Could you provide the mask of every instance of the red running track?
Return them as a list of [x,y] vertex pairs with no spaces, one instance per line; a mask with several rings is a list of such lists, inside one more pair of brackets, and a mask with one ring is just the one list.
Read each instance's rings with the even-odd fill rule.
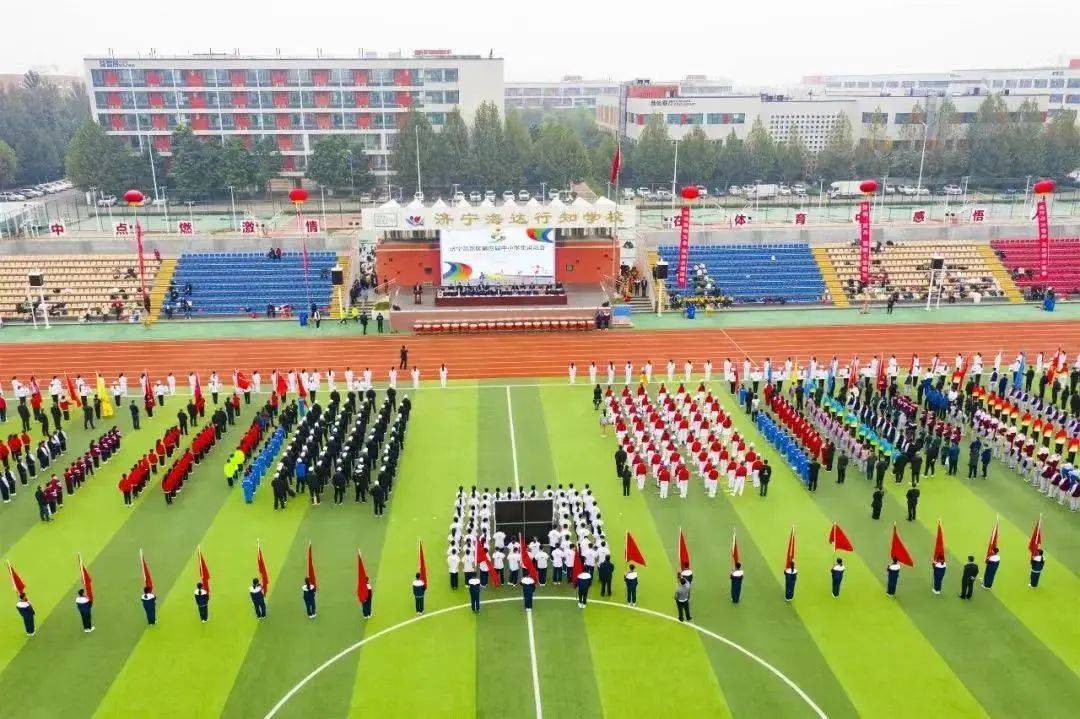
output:
[[0,380],[14,376],[101,373],[110,377],[121,370],[133,377],[146,370],[156,378],[172,371],[180,379],[193,369],[203,374],[216,370],[226,377],[235,369],[260,370],[266,377],[272,369],[335,369],[371,367],[377,379],[385,379],[389,367],[398,365],[400,344],[408,345],[410,364],[417,364],[424,379],[434,379],[439,364],[446,363],[451,378],[475,378],[565,376],[569,362],[576,362],[582,376],[591,360],[603,368],[610,359],[620,372],[628,359],[638,366],[649,358],[659,370],[671,357],[680,365],[688,358],[698,366],[708,357],[717,368],[726,357],[739,362],[745,356],[756,362],[790,356],[804,361],[813,354],[823,363],[836,354],[843,362],[852,356],[896,355],[903,367],[916,352],[925,365],[934,352],[951,362],[956,353],[968,355],[981,350],[988,365],[1000,349],[1009,363],[1019,351],[1051,354],[1060,347],[1073,356],[1080,348],[1080,321],[1044,322],[909,324],[861,326],[841,325],[786,328],[752,328],[551,333],[511,335],[376,336],[340,338],[225,339],[64,343],[29,343],[0,345]]

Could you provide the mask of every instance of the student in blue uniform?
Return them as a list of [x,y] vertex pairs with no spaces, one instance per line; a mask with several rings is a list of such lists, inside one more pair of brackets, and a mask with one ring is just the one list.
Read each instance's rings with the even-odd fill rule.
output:
[[840,596],[842,580],[846,569],[841,558],[837,558],[835,563],[831,570],[831,576],[832,596],[837,599]]
[[256,619],[261,620],[267,617],[267,610],[265,596],[265,592],[258,578],[253,578],[251,587],[249,590],[249,595],[252,602]]
[[592,579],[591,573],[585,569],[576,576],[577,582],[578,602],[579,608],[584,608],[587,604],[588,594]]
[[146,586],[141,597],[141,603],[145,613],[148,625],[151,626],[156,626],[156,597],[149,586]]
[[995,578],[1000,565],[1000,557],[997,546],[994,546],[986,560],[986,564],[983,579],[983,585],[984,589],[991,589]]
[[524,608],[527,611],[531,611],[533,607],[533,597],[535,590],[535,582],[530,575],[526,574],[521,581],[521,585],[523,590]]
[[740,563],[736,563],[734,568],[730,575],[730,593],[732,604],[738,604],[740,600],[742,587],[744,576],[744,572]]
[[420,573],[416,573],[415,578],[411,585],[412,592],[414,599],[415,610],[418,615],[424,613],[424,601],[426,589],[421,577]]
[[86,595],[84,589],[80,588],[77,593],[75,604],[80,616],[84,632],[89,633],[94,630],[91,614],[92,610],[92,601]]
[[367,599],[361,603],[363,619],[371,618],[372,612],[373,590],[369,580],[367,583]]
[[947,565],[943,558],[934,561],[932,565],[933,579],[933,592],[939,595],[941,594],[943,581],[946,573]]
[[789,567],[785,569],[784,574],[785,597],[785,601],[792,601],[795,595],[795,591],[797,578],[797,570],[794,562],[792,562]]
[[468,580],[467,584],[470,597],[470,604],[471,610],[475,613],[479,613],[480,609],[480,597],[482,586],[481,580],[478,577],[474,576]]
[[1045,556],[1040,548],[1032,555],[1030,563],[1031,570],[1029,582],[1029,587],[1034,588],[1038,587],[1041,574],[1045,566]]
[[25,593],[20,593],[16,606],[17,610],[22,618],[27,636],[34,636],[36,632],[35,623],[35,611],[32,605],[28,600]]
[[316,601],[315,597],[317,589],[312,583],[310,578],[306,577],[302,586],[302,597],[306,613],[308,618],[312,619],[317,616],[316,609]]
[[630,564],[627,571],[624,575],[624,581],[626,589],[626,600],[629,605],[634,606],[636,605],[637,592],[639,579],[634,565]]
[[204,589],[203,585],[200,581],[196,586],[194,593],[194,598],[200,620],[203,624],[208,622],[209,601],[210,601],[209,593]]
[[887,587],[886,591],[888,596],[895,596],[900,575],[901,566],[895,557],[891,557],[891,563],[887,567]]

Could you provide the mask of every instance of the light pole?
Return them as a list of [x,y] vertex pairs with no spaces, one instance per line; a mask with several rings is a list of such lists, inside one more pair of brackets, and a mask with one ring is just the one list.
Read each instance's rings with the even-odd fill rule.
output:
[[162,206],[164,213],[165,230],[166,234],[171,234],[171,232],[168,212],[167,187],[165,186],[160,186],[161,194]]
[[137,209],[145,200],[143,193],[136,189],[130,189],[124,195],[124,200],[133,211],[135,222],[135,233],[137,248],[140,284],[140,301],[144,311],[147,315],[145,320],[149,327],[149,297],[147,292],[145,274],[145,263],[142,238],[142,229],[138,218]]
[[189,221],[191,225],[192,229],[192,233],[194,233],[193,204],[194,206],[195,202],[189,200],[184,203],[188,206],[189,214]]
[[235,213],[236,213],[234,193],[234,185],[228,185],[227,187],[230,193],[230,219],[233,232],[237,231],[237,227]]
[[921,191],[925,158],[928,130],[928,124],[925,122],[920,123],[923,128],[923,137],[916,191],[915,196],[917,202],[921,192]]
[[89,188],[91,195],[91,203],[94,209],[94,213],[98,224],[99,233],[103,233],[103,228],[100,213],[100,208],[97,207],[97,197],[98,187],[91,187]]
[[321,228],[323,232],[327,231],[326,211],[325,202],[325,187],[320,184],[320,194]]
[[541,183],[541,196],[540,201],[542,204],[547,202],[546,182],[542,181]]
[[672,212],[674,212],[675,204],[675,195],[677,178],[678,160],[678,155],[679,139],[674,139],[674,154],[673,173],[671,187],[671,202]]

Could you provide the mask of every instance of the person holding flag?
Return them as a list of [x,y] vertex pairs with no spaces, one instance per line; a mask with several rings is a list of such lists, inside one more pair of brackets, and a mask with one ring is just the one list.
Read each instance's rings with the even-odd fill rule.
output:
[[[832,546],[834,552],[844,551],[853,552],[853,546],[849,539],[838,523],[833,523],[829,535],[829,541]],[[832,596],[837,599],[840,596],[841,586],[844,575],[846,569],[841,558],[837,557],[836,561],[831,570],[831,576]]]
[[210,573],[206,562],[200,548],[197,549],[199,560],[199,574],[200,580],[196,585],[194,593],[194,598],[199,617],[202,623],[207,623],[209,614],[210,588]]
[[267,589],[266,583],[261,582],[259,578],[253,578],[251,587],[249,593],[256,619],[259,620],[266,618],[267,614],[266,600],[265,596]]
[[932,590],[934,594],[940,595],[942,591],[942,586],[947,568],[945,546],[941,522],[939,519],[937,528],[932,565],[932,575],[933,579]]
[[634,564],[629,564],[627,572],[624,575],[624,582],[626,590],[626,600],[628,605],[632,606],[636,606],[637,592],[639,581],[638,573]]
[[1041,514],[1034,528],[1028,546],[1031,557],[1030,562],[1031,571],[1029,581],[1029,587],[1034,589],[1038,587],[1041,574],[1045,566],[1045,557],[1041,547],[1042,541],[1042,531],[1041,527],[1042,519]]
[[1000,558],[998,546],[999,526],[996,521],[989,540],[985,562],[985,567],[982,586],[988,590],[992,588],[996,574],[1000,565]]
[[744,576],[741,563],[736,534],[733,529],[733,535],[731,555],[733,569],[730,574],[730,593],[732,604],[739,604]]
[[533,599],[536,587],[536,580],[527,572],[522,578],[521,582],[523,594],[524,607],[525,611],[531,611],[533,607]]
[[891,560],[887,568],[887,596],[895,596],[899,580],[901,564],[911,567],[915,564],[909,552],[899,536],[898,531],[894,522],[890,551]]
[[479,614],[480,610],[480,597],[482,588],[482,584],[480,579],[477,575],[473,575],[467,582],[467,587],[469,592],[471,612]]
[[310,541],[307,553],[307,572],[302,589],[302,597],[306,613],[309,619],[313,619],[317,616],[316,605],[317,579],[313,559],[313,549]]
[[34,608],[27,598],[25,591],[26,587],[25,583],[9,561],[7,566],[14,590],[17,596],[16,608],[22,619],[27,636],[34,636],[36,632],[35,623],[35,612]]
[[416,572],[414,581],[411,583],[411,587],[416,613],[420,615],[424,614],[424,601],[426,590],[426,585],[421,576],[421,572]]
[[140,549],[140,565],[143,583],[143,591],[140,600],[149,626],[156,626],[156,598],[153,582],[148,565]]
[[[97,398],[100,404],[100,414],[95,418],[111,418],[114,414],[114,407],[106,387],[104,378],[99,374],[97,375],[96,390]],[[91,428],[93,428],[92,421]]]
[[75,604],[81,619],[84,633],[89,633],[94,631],[91,614],[92,606],[92,599],[86,595],[85,589],[80,588],[77,593]]
[[788,542],[784,573],[785,601],[791,602],[794,598],[797,579],[797,569],[795,565],[795,529],[792,527]]
[[372,614],[372,607],[373,591],[364,564],[360,551],[358,549],[357,558],[357,583],[356,592],[358,601],[361,605],[363,618],[370,618]]
[[680,570],[678,575],[682,578],[686,579],[687,583],[691,584],[693,580],[693,572],[691,568],[690,556],[684,533],[680,527],[679,540],[679,554],[678,558]]

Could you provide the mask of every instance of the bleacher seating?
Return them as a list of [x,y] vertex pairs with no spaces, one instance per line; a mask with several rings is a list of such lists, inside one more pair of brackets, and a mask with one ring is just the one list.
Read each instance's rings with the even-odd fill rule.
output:
[[992,242],[991,246],[1002,260],[1017,285],[1023,288],[1036,287],[1040,288],[1053,287],[1058,294],[1067,294],[1080,292],[1080,238],[1051,238],[1050,244],[1048,276],[1045,280],[1038,277],[1039,253],[1038,241],[1033,239],[1019,239],[999,240]]
[[[1004,293],[979,245],[974,243],[942,242],[904,242],[871,249],[871,281],[867,289],[872,299],[886,299],[894,290],[900,293],[900,301],[924,301],[929,285],[929,264],[932,256],[939,255],[944,258],[946,276],[942,296],[944,300],[971,298],[976,291],[984,298],[1003,298]],[[827,246],[828,257],[849,299],[855,301],[859,299],[859,249],[855,244]]]
[[[825,287],[819,270],[807,243],[775,243],[771,244],[723,244],[690,246],[688,266],[703,264],[719,293],[741,303],[770,302],[821,302],[825,293]],[[691,276],[686,288],[678,288],[676,280],[676,267],[678,259],[678,247],[674,245],[663,245],[658,248],[660,257],[669,263],[669,272],[665,287],[671,296],[689,297],[695,293]]]
[[[129,311],[139,307],[138,259],[134,254],[111,255],[107,254],[89,255],[29,255],[0,257],[0,316],[7,318],[18,317],[28,318],[28,313],[19,310],[27,300],[28,273],[38,271],[44,273],[44,295],[52,316],[79,320],[88,314],[96,320],[117,302],[123,305],[122,317],[128,316]],[[147,290],[151,288],[160,263],[150,257],[145,260]],[[31,296],[38,298],[36,290]]]
[[[269,303],[277,307],[292,306],[296,312],[307,311],[309,305],[301,252],[284,252],[281,259],[270,260],[265,253],[244,252],[240,253],[185,253],[180,257],[173,279],[173,286],[183,300],[185,285],[192,284],[191,300],[195,316],[218,316],[252,314],[264,315]],[[325,312],[330,305],[332,291],[331,270],[338,262],[336,253],[328,251],[308,252],[308,278],[311,300]],[[175,316],[182,315],[178,309]]]

